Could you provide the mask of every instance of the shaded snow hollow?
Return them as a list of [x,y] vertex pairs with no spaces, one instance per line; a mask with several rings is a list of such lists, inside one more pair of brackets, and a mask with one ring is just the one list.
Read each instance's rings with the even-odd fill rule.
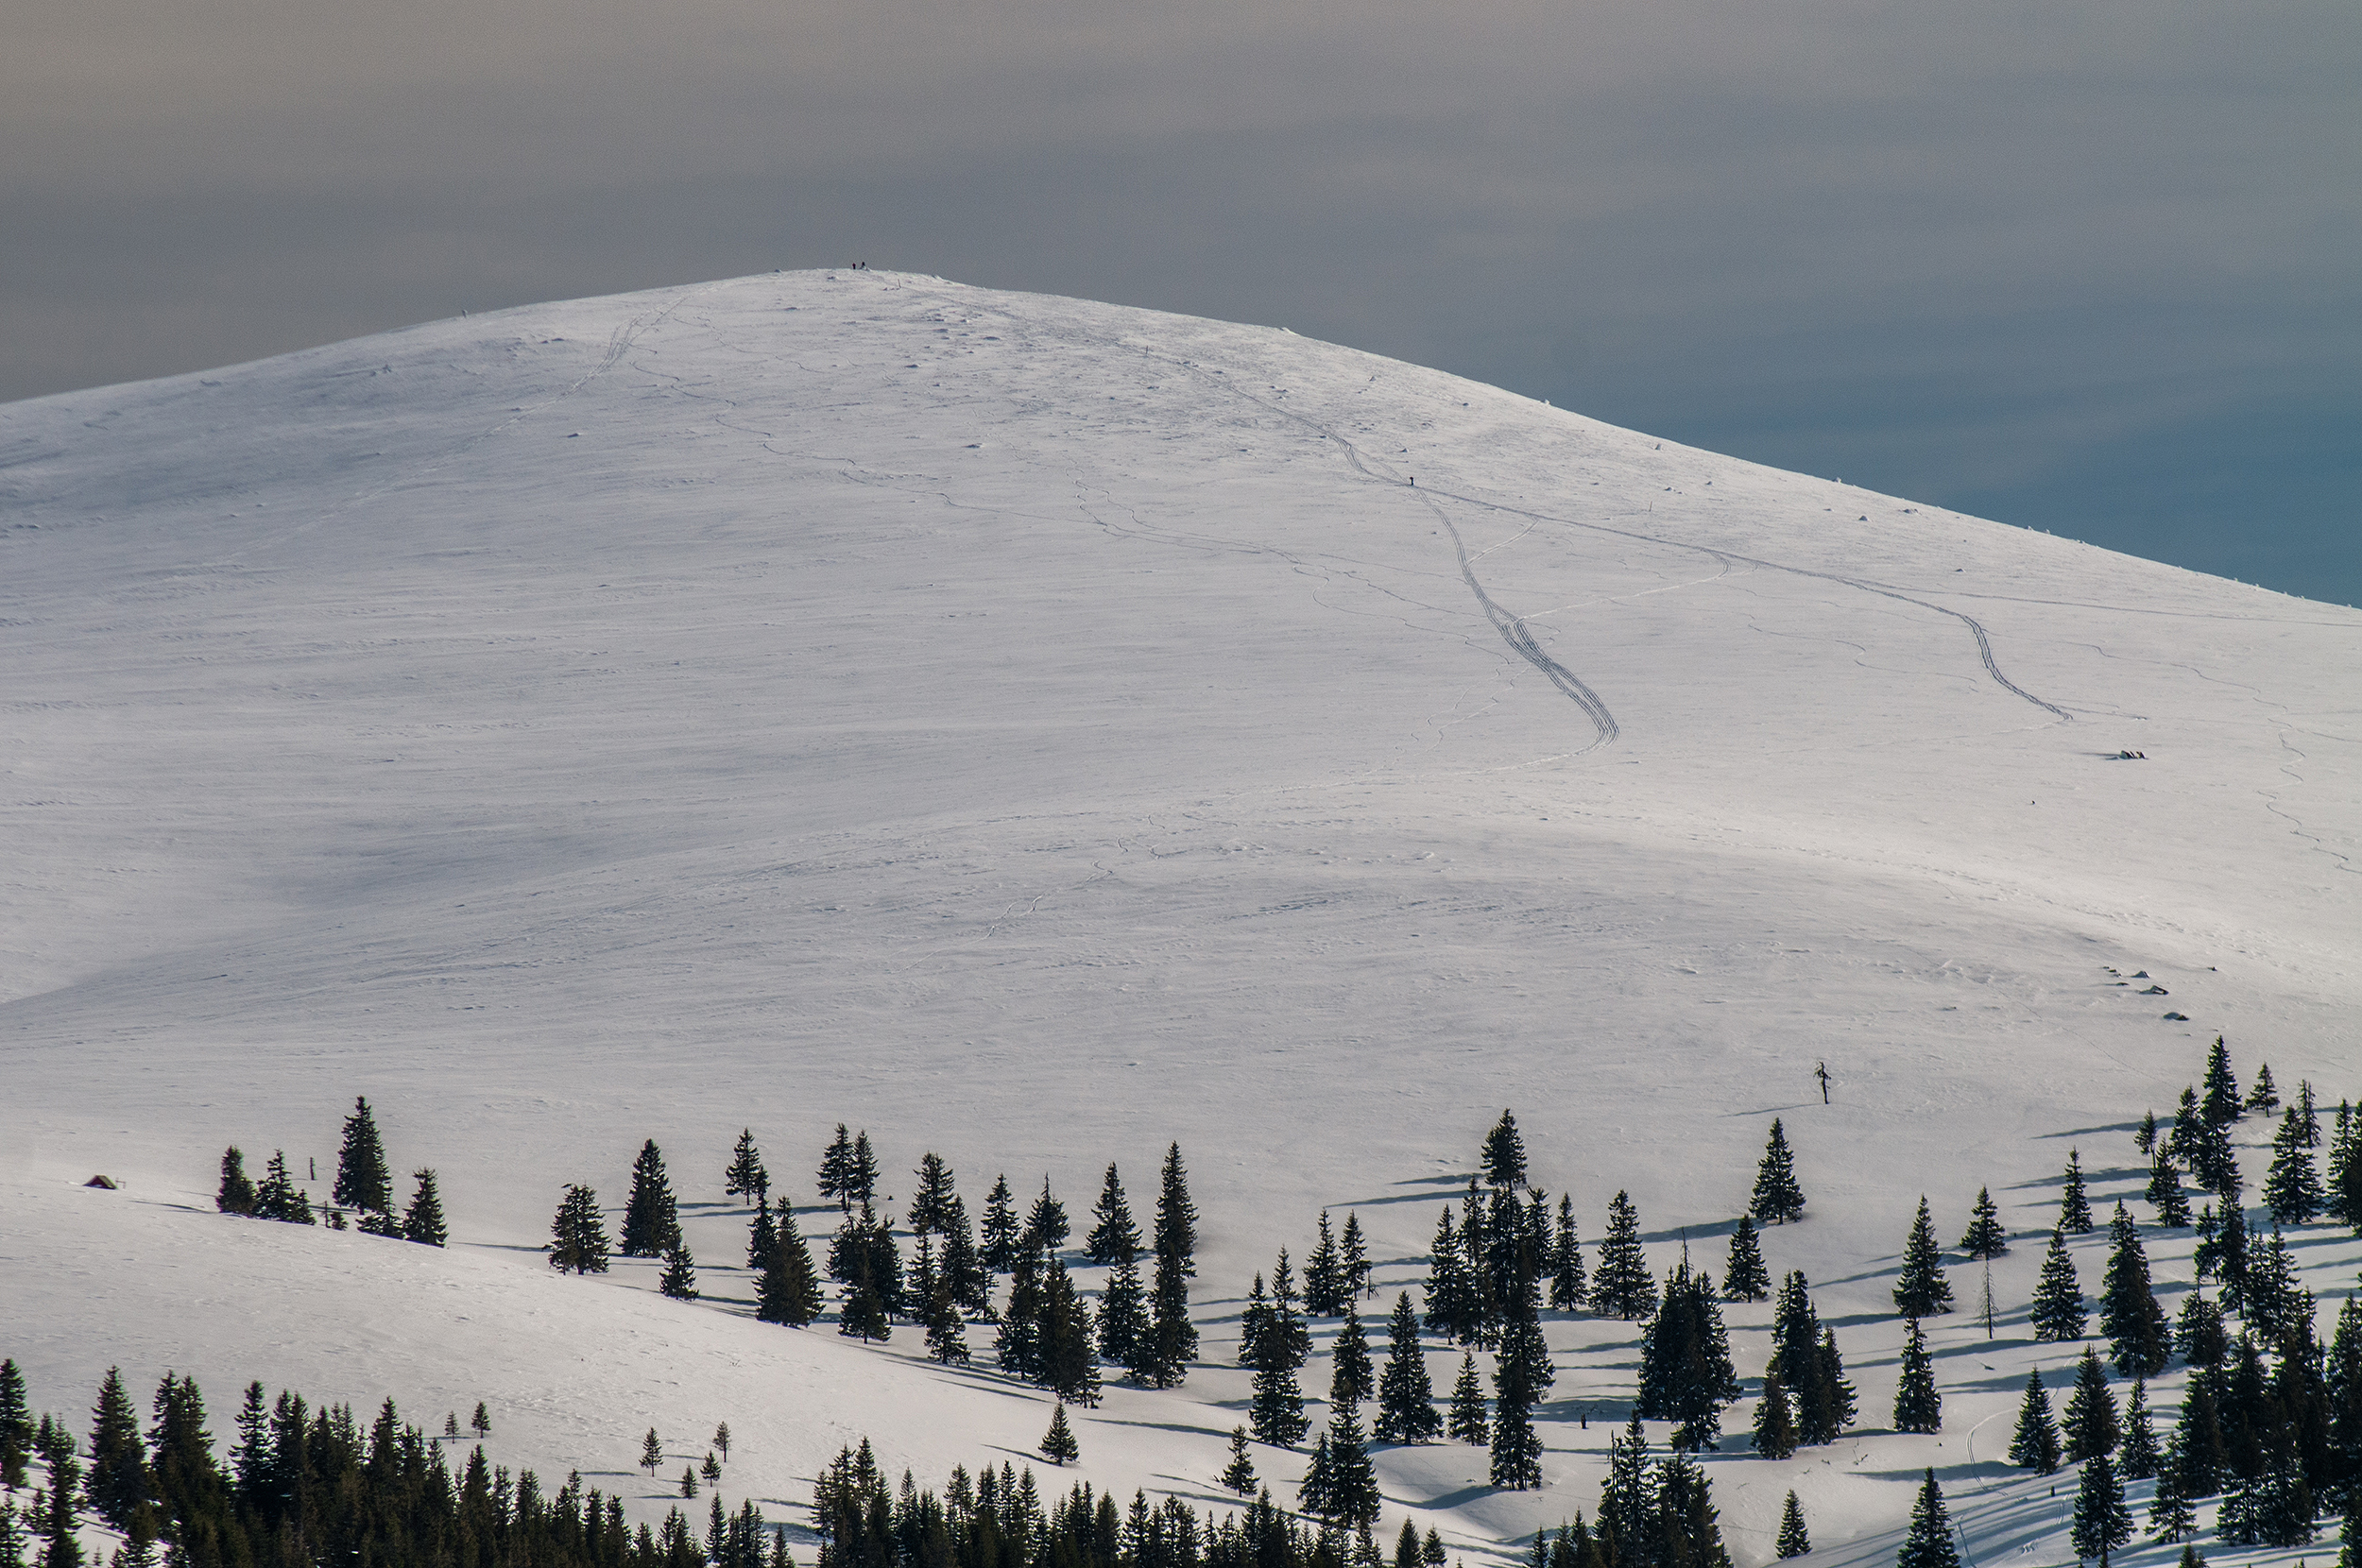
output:
[[[2359,1093],[2362,616],[1645,437],[1461,380],[1285,333],[877,272],[778,275],[447,321],[227,370],[0,406],[0,1252],[8,1340],[45,1408],[83,1410],[105,1366],[197,1374],[222,1427],[246,1379],[412,1414],[492,1406],[495,1457],[665,1499],[630,1468],[651,1423],[687,1457],[720,1419],[739,1435],[724,1494],[797,1505],[828,1454],[862,1432],[922,1477],[1034,1447],[1050,1411],[1036,1391],[924,1366],[909,1329],[884,1350],[755,1324],[720,1169],[745,1124],[800,1199],[831,1126],[867,1126],[899,1191],[925,1149],[953,1162],[973,1212],[996,1171],[1085,1213],[1112,1158],[1144,1219],[1166,1141],[1183,1144],[1205,1220],[1196,1296],[1209,1363],[1226,1360],[1245,1281],[1329,1208],[1360,1211],[1391,1303],[1502,1105],[1516,1107],[1541,1186],[1573,1192],[1587,1239],[1629,1187],[1663,1268],[1684,1245],[1715,1270],[1772,1115],[1787,1116],[1812,1215],[1765,1238],[1772,1269],[1804,1268],[1879,1428],[1901,1335],[1886,1296],[1911,1207],[1927,1191],[1949,1240],[1987,1183],[2015,1231],[2046,1231],[2067,1147],[2080,1146],[2100,1202],[2138,1187],[2131,1124],[2170,1105],[2219,1031],[2243,1070]],[[1940,1465],[1977,1559],[2061,1560],[2065,1503],[1996,1464],[2027,1365],[2068,1366],[2023,1326],[2038,1245],[1995,1267],[2003,1332],[1937,1325],[1946,1432],[1711,1462],[1729,1542],[1743,1564],[1768,1559],[1782,1494],[1802,1491],[1824,1561],[1890,1556],[1921,1465]],[[1473,1551],[1590,1509],[1632,1378],[1637,1325],[1564,1320],[1542,1492],[1492,1493],[1475,1448],[1383,1452],[1388,1532],[1406,1511]],[[373,1099],[398,1167],[436,1166],[455,1237],[450,1253],[203,1213],[222,1145],[330,1163],[353,1094]],[[666,1150],[710,1300],[663,1302],[648,1267],[559,1280],[533,1253],[566,1181],[618,1201],[644,1136]],[[1210,1364],[1170,1394],[1120,1389],[1078,1422],[1085,1479],[1210,1500],[1246,1376]],[[2317,1289],[2351,1289],[2358,1246],[2318,1230],[2301,1247]],[[1741,1372],[1761,1372],[1769,1308],[1730,1310]],[[2185,1239],[2152,1244],[2169,1309],[2188,1277]],[[1302,1457],[1258,1450],[1264,1475],[1292,1489]]]

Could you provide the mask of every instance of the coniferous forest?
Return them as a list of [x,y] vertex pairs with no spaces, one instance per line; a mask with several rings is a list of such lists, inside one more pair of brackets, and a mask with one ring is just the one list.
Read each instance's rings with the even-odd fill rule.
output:
[[[2097,1558],[2136,1539],[2286,1548],[2352,1530],[2362,1503],[2362,1300],[2349,1294],[2329,1325],[2300,1279],[2290,1233],[2329,1224],[2362,1232],[2362,1113],[2301,1082],[2284,1103],[2267,1067],[2244,1092],[2220,1039],[2169,1117],[2145,1113],[2128,1142],[2139,1185],[2097,1194],[2080,1147],[2068,1150],[2042,1230],[2011,1234],[1990,1189],[1922,1199],[1891,1255],[1902,1358],[1871,1413],[1804,1272],[1778,1265],[1786,1227],[1834,1222],[1806,1191],[1813,1158],[1776,1118],[1716,1256],[1688,1245],[1662,1274],[1650,1266],[1641,1194],[1609,1194],[1588,1243],[1574,1196],[1539,1185],[1515,1116],[1504,1110],[1478,1143],[1463,1187],[1442,1203],[1417,1278],[1380,1291],[1369,1237],[1352,1205],[1320,1212],[1240,1288],[1235,1362],[1252,1383],[1224,1467],[1202,1480],[1243,1501],[1228,1513],[1138,1494],[1127,1507],[1084,1483],[1045,1497],[1030,1469],[955,1470],[935,1491],[889,1480],[865,1442],[840,1455],[815,1487],[808,1536],[818,1563],[932,1568],[1436,1565],[1445,1548],[1408,1521],[1390,1544],[1375,1454],[1443,1440],[1483,1448],[1488,1484],[1518,1491],[1551,1484],[1544,1430],[1558,1372],[1545,1325],[1574,1318],[1631,1325],[1636,1354],[1625,1396],[1572,1412],[1621,1423],[1596,1502],[1531,1542],[1534,1568],[1712,1568],[1729,1562],[1704,1454],[1786,1458],[1865,1429],[1936,1436],[1948,1430],[1934,1336],[1993,1339],[2002,1323],[2062,1355],[2026,1381],[2007,1461],[2044,1477],[2073,1469],[2076,1550]],[[39,1415],[12,1361],[0,1366],[0,1568],[80,1563],[77,1529],[103,1523],[127,1565],[439,1564],[757,1565],[790,1560],[789,1536],[748,1499],[727,1510],[727,1425],[697,1462],[652,1431],[631,1440],[651,1477],[679,1460],[682,1505],[633,1524],[618,1494],[488,1462],[486,1407],[436,1437],[403,1422],[389,1398],[369,1421],[253,1383],[222,1437],[195,1381],[168,1373],[142,1407],[113,1371],[96,1393],[91,1426]],[[1087,1208],[994,1174],[976,1217],[951,1166],[924,1153],[896,1214],[870,1133],[840,1125],[813,1165],[813,1204],[798,1205],[748,1128],[714,1185],[744,1204],[756,1321],[876,1344],[911,1335],[929,1359],[1036,1387],[1055,1402],[1037,1452],[1058,1467],[1088,1457],[1085,1422],[1111,1381],[1171,1389],[1202,1363],[1191,1303],[1199,1219],[1181,1149],[1168,1144],[1137,1188],[1110,1163]],[[451,1234],[435,1169],[417,1167],[404,1202],[368,1101],[356,1099],[326,1203],[316,1202],[276,1151],[257,1183],[235,1147],[222,1156],[215,1204],[228,1217],[334,1226],[439,1248]],[[546,1258],[562,1274],[606,1273],[619,1258],[662,1260],[659,1290],[686,1303],[702,1298],[665,1155],[652,1136],[628,1159],[619,1211],[575,1182],[555,1202]],[[1951,1548],[1941,1485],[1927,1473],[1902,1559],[1938,1560]],[[2031,1299],[1995,1303],[1988,1270],[2020,1243],[2043,1256]],[[2148,1250],[2186,1237],[2193,1276],[2168,1314]],[[1757,1375],[1736,1363],[1727,1313],[1759,1312],[1771,1348]],[[2268,1167],[2252,1203],[2235,1128],[2270,1128]],[[1279,1496],[1258,1476],[1258,1452],[1302,1455],[1304,1477]],[[1812,1528],[1790,1493],[1778,1555],[1807,1555]],[[2181,1372],[2179,1402],[2152,1409],[2150,1381]]]

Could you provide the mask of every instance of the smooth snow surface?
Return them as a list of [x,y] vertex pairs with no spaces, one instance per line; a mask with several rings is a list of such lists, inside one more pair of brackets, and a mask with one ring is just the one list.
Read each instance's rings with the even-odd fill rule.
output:
[[[1770,1266],[1808,1272],[1877,1429],[1892,1399],[1892,1261],[1923,1189],[1949,1241],[1988,1183],[2014,1230],[2045,1232],[2070,1144],[2106,1199],[2139,1188],[2131,1123],[2170,1107],[2213,1039],[2335,1101],[2362,1090],[2362,616],[1643,437],[1466,382],[1286,333],[868,271],[778,275],[447,321],[231,369],[0,407],[0,1323],[45,1408],[84,1410],[104,1367],[197,1374],[224,1428],[246,1379],[438,1419],[487,1398],[504,1462],[627,1473],[648,1424],[694,1457],[717,1419],[741,1436],[725,1492],[796,1503],[837,1443],[867,1431],[896,1472],[1030,1451],[1050,1415],[1036,1391],[918,1364],[916,1329],[883,1349],[755,1324],[721,1167],[745,1125],[802,1203],[831,1127],[867,1127],[900,1194],[924,1150],[952,1162],[973,1214],[997,1171],[1026,1195],[1048,1175],[1079,1221],[1115,1159],[1145,1223],[1164,1145],[1182,1144],[1204,1219],[1196,1296],[1209,1361],[1225,1361],[1247,1275],[1352,1207],[1384,1260],[1372,1336],[1503,1105],[1516,1108],[1540,1186],[1573,1193],[1588,1241],[1618,1186],[1637,1202],[1660,1269],[1687,1238],[1715,1270],[1772,1116],[1785,1116],[1813,1213],[1765,1238]],[[2070,1359],[2024,1338],[2037,1241],[1995,1268],[2002,1338],[1943,1319],[1944,1436],[1864,1438],[1772,1464],[1732,1447],[1712,1468],[1734,1552],[1759,1564],[1792,1484],[1829,1561],[1891,1555],[1920,1465],[1938,1463],[1976,1542],[2062,1555],[2041,1489],[1995,1464],[2027,1365]],[[1545,1491],[1491,1492],[1479,1449],[1385,1452],[1389,1535],[1406,1508],[1472,1550],[1594,1508],[1606,1440],[1628,1399],[1638,1325],[1563,1319]],[[353,1095],[373,1100],[398,1169],[436,1167],[457,1243],[449,1253],[204,1213],[223,1145],[331,1167]],[[564,1182],[620,1203],[642,1138],[664,1147],[710,1299],[662,1302],[645,1267],[559,1280],[534,1255]],[[1214,1364],[1165,1395],[1118,1389],[1079,1424],[1087,1479],[1209,1499],[1246,1378]],[[2322,1228],[2302,1248],[2317,1288],[2350,1287],[2358,1248]],[[1768,1307],[1730,1312],[1742,1373],[1761,1372]],[[2160,1280],[2186,1282],[2186,1243],[2158,1242]],[[1264,1475],[1293,1484],[1302,1457],[1258,1450]]]

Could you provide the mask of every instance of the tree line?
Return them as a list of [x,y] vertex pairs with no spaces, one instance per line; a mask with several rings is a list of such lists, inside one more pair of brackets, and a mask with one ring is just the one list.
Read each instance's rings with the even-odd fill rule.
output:
[[[33,1421],[15,1363],[0,1361],[0,1477],[12,1491],[26,1487],[35,1458],[44,1476],[25,1509],[0,1499],[0,1568],[80,1568],[85,1560],[77,1534],[89,1515],[124,1536],[115,1568],[313,1568],[324,1562],[478,1568],[794,1568],[786,1547],[750,1502],[727,1515],[716,1496],[703,1534],[675,1508],[659,1527],[627,1525],[621,1498],[586,1487],[578,1473],[547,1495],[534,1472],[488,1465],[482,1442],[491,1424],[480,1403],[471,1426],[478,1440],[454,1474],[440,1444],[402,1419],[389,1398],[365,1429],[349,1406],[315,1406],[285,1390],[269,1402],[259,1381],[247,1388],[227,1464],[216,1452],[204,1397],[195,1380],[167,1373],[153,1396],[146,1428],[118,1370],[110,1371],[97,1395],[84,1464],[73,1430],[51,1415]],[[455,1414],[445,1431],[458,1437]]]

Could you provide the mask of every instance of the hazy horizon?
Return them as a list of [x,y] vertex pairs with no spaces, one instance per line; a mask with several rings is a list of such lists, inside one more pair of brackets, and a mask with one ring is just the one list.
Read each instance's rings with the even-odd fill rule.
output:
[[125,4],[31,0],[0,69],[2,399],[195,370],[409,323],[511,304],[856,260],[980,282],[1272,324],[1464,374],[1662,435],[2333,602],[2362,603],[2357,150],[2362,16],[2327,3],[2054,9],[1997,0],[1936,12],[1832,1],[1742,12],[1694,4],[1579,10],[1516,2],[1451,15],[1384,0],[1354,9],[1224,4],[1130,15],[1056,0],[796,12],[724,0],[652,14],[608,3],[317,14],[282,0],[201,0],[166,17]]

